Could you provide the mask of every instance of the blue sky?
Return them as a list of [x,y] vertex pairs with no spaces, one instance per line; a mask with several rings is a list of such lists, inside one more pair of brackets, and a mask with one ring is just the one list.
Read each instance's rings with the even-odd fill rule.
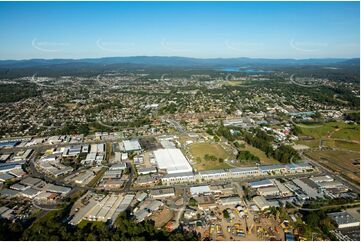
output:
[[302,58],[359,57],[360,27],[360,9],[359,2],[131,2],[0,2],[0,59],[59,58],[77,58],[115,56],[153,55],[160,56],[182,56],[206,58],[213,57],[252,57],[275,58]]

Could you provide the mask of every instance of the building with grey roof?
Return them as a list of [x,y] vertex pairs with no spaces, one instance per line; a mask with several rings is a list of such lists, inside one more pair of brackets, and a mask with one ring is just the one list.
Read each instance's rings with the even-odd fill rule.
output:
[[264,180],[261,180],[253,182],[249,182],[250,187],[255,188],[267,187],[274,186],[274,185],[271,180],[267,179],[262,179]]
[[143,192],[138,192],[135,197],[136,200],[140,202],[144,200],[148,195],[147,193]]
[[155,200],[153,201],[145,207],[145,209],[151,212],[157,211],[162,205],[163,207],[163,203],[161,201]]
[[260,166],[260,172],[263,173],[276,173],[287,172],[287,168],[286,165],[278,164],[274,164],[276,165],[270,165]]
[[325,176],[315,176],[308,178],[311,180],[316,183],[323,182],[330,182],[334,180],[333,178],[327,175],[323,175]]
[[225,170],[221,169],[217,170],[212,170],[204,171],[200,171],[199,174],[201,178],[206,180],[221,179],[225,179],[229,177],[229,173]]
[[257,196],[253,198],[253,201],[257,206],[260,210],[264,210],[270,207],[271,206],[269,202],[262,196]]
[[71,190],[71,188],[63,186],[60,186],[52,184],[47,184],[47,186],[43,189],[49,192],[60,193],[63,195],[64,195],[68,194]]
[[142,209],[139,210],[134,213],[135,218],[137,222],[141,222],[145,220],[144,219],[150,216],[151,214],[149,211]]
[[118,163],[113,165],[108,169],[111,170],[125,170],[127,168],[127,164],[124,162],[120,162]]
[[260,172],[258,167],[237,167],[239,168],[235,168],[229,169],[229,171],[233,177],[243,176],[254,175],[260,175]]
[[141,168],[137,168],[137,173],[141,175],[143,175],[153,173],[157,173],[157,169],[154,167],[139,167]]
[[157,189],[153,190],[150,191],[150,196],[153,198],[157,198],[155,199],[170,197],[175,196],[175,192],[174,188],[165,188],[161,189]]
[[264,196],[278,196],[279,194],[280,193],[278,188],[274,186],[270,186],[272,187],[261,187],[257,189],[257,190],[259,194],[259,195]]
[[19,191],[23,191],[29,188],[31,186],[25,185],[23,185],[19,183],[16,183],[12,185],[11,184],[10,189],[11,189]]
[[75,225],[79,224],[88,213],[96,206],[97,202],[93,200],[90,200],[88,204],[85,206],[79,209],[79,210],[73,217],[69,222],[69,224],[74,225]]
[[0,181],[2,182],[6,182],[4,181],[10,180],[16,177],[12,175],[6,172],[7,173],[0,173]]
[[185,173],[181,173],[167,174],[161,178],[162,183],[167,184],[179,183],[186,182],[195,182],[197,179],[196,175],[192,172],[183,172]]
[[141,146],[138,140],[125,140],[122,142],[123,150],[126,152],[138,151],[142,150]]
[[24,184],[25,185],[32,186],[36,186],[40,184],[42,182],[43,182],[41,179],[32,177],[28,176],[30,177],[27,177],[21,180],[20,183]]
[[209,186],[205,185],[203,186],[198,186],[190,187],[190,192],[192,196],[196,196],[202,194],[208,194],[212,193],[212,192]]
[[228,197],[224,197],[219,199],[219,203],[224,206],[235,205],[236,205],[242,204],[241,198],[238,196],[232,196]]
[[31,188],[29,188],[27,189],[22,191],[19,193],[25,197],[30,198],[31,198],[31,199],[35,197],[41,193],[41,191]]
[[310,198],[316,199],[319,198],[323,198],[323,195],[318,192],[317,189],[315,189],[311,187],[303,181],[299,179],[293,179],[293,181],[297,186],[301,188],[304,193]]
[[120,212],[122,212],[126,210],[128,208],[132,201],[135,196],[136,195],[127,194],[129,195],[126,195],[120,204],[117,210]]
[[330,213],[328,215],[335,223],[339,229],[342,228],[347,228],[360,226],[360,219],[361,218],[357,217],[356,218],[349,213],[345,211],[340,212]]
[[1,189],[0,192],[0,196],[2,197],[6,197],[10,198],[15,197],[19,195],[19,191],[14,190],[5,188],[3,189]]

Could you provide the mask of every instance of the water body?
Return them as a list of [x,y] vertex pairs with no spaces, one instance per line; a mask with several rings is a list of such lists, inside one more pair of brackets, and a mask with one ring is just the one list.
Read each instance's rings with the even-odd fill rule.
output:
[[236,67],[229,67],[220,69],[221,71],[228,72],[232,72],[249,73],[253,74],[266,73],[270,73],[274,72],[269,70],[253,69],[243,69]]

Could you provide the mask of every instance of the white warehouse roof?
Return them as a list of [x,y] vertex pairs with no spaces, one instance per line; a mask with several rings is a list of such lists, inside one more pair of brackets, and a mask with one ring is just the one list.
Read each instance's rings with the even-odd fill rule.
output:
[[175,149],[169,148],[171,149],[159,149],[155,151],[154,152],[155,158],[159,169],[166,169],[168,174],[181,173],[188,172],[192,172],[192,168],[188,161],[181,151],[180,149]]
[[123,143],[124,149],[126,152],[137,151],[142,149],[138,141],[139,140],[124,140]]

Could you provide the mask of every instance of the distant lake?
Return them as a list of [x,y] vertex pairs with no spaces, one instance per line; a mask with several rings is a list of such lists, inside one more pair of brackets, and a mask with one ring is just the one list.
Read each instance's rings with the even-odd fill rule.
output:
[[270,73],[274,72],[269,70],[253,69],[243,69],[236,67],[229,67],[220,69],[221,71],[228,72],[233,72],[250,73],[256,74],[259,73]]

